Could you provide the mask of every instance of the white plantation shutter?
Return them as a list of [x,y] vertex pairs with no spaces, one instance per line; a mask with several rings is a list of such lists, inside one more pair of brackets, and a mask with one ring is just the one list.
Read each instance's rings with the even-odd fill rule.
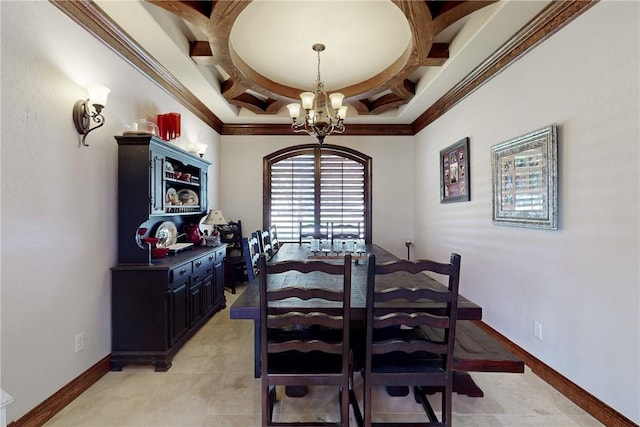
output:
[[279,241],[297,241],[299,222],[314,222],[315,191],[314,154],[304,154],[285,159],[273,164],[271,168],[271,225],[276,224]]
[[327,223],[360,225],[362,238],[369,235],[366,229],[371,220],[367,217],[369,198],[368,168],[370,170],[370,158],[350,150],[340,153],[340,146],[321,150],[315,146],[300,146],[274,153],[273,158],[265,157],[268,176],[268,188],[264,188],[269,199],[265,201],[265,219],[272,225],[276,225],[280,241],[298,241],[300,223],[316,224],[324,230]]
[[320,223],[327,223],[356,225],[364,223],[365,202],[364,191],[364,165],[353,160],[335,155],[328,155],[322,154],[321,159],[320,194]]

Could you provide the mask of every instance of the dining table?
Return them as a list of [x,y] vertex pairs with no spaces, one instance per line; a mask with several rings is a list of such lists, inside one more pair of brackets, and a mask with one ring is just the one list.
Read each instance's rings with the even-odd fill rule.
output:
[[[381,263],[399,260],[398,257],[376,244],[366,244],[363,252],[351,252],[353,265],[351,271],[351,321],[354,326],[364,328],[366,316],[366,303],[368,254],[375,254],[376,263]],[[250,320],[254,321],[254,378],[260,378],[260,322],[259,285],[257,277],[255,282],[249,284],[230,307],[230,318]],[[330,262],[343,262],[345,253],[331,252],[313,252],[309,243],[284,243],[269,261],[271,263],[289,260],[324,260]],[[381,289],[397,286],[412,287],[425,287],[444,291],[445,285],[432,276],[425,274],[411,274],[404,271],[376,277],[376,288]],[[458,324],[474,327],[471,321],[482,320],[482,307],[459,294],[458,307]],[[269,275],[268,287],[273,288],[291,285],[304,286],[307,282],[311,287],[315,281],[304,278],[302,273],[292,271],[288,273]],[[472,396],[483,396],[482,392],[473,381],[468,373],[458,369],[454,378],[454,391]],[[294,311],[313,311],[319,300],[289,300],[280,304],[279,309],[283,312]],[[417,311],[425,311],[437,315],[445,315],[445,304],[440,302],[425,300],[413,304]],[[507,372],[517,372],[522,370],[521,361],[508,361],[495,371]],[[326,275],[323,285],[328,287],[341,286],[342,281],[340,277]],[[392,301],[385,304],[391,313],[400,302]],[[336,304],[336,313],[339,308]]]

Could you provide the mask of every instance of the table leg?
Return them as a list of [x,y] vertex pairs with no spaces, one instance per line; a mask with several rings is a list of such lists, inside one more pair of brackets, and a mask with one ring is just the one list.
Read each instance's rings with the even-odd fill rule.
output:
[[483,397],[484,393],[476,383],[468,372],[460,371],[453,371],[453,391],[470,397]]

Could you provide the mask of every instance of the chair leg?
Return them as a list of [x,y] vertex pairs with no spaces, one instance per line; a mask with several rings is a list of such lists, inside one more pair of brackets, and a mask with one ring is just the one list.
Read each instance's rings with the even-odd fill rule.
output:
[[441,420],[445,426],[451,426],[452,424],[452,385],[447,387],[442,390],[442,413]]
[[[426,414],[430,421],[435,423],[439,421],[438,420],[436,415],[429,401],[423,388],[415,386],[414,389],[414,397],[416,402],[421,404]],[[443,399],[445,398],[443,393]]]
[[363,379],[364,397],[363,401],[364,409],[364,427],[371,427],[372,419],[372,411],[371,404],[372,400],[371,395],[371,385],[367,384],[367,380],[366,375]]
[[274,386],[270,386],[268,392],[268,424],[266,425],[270,425],[272,422],[273,414],[273,410],[276,400],[276,387]]
[[357,399],[355,394],[354,387],[353,370],[352,368],[351,373],[349,380],[349,400],[354,412],[354,416],[356,423],[358,427],[363,427],[364,422]]

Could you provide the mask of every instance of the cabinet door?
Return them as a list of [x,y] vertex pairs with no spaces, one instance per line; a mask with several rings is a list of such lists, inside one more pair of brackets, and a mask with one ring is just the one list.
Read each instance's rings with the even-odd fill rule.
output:
[[165,157],[156,153],[152,152],[151,175],[151,186],[150,190],[151,194],[151,214],[163,213],[165,209],[164,207],[165,197],[164,183],[165,167]]
[[168,323],[169,347],[171,347],[188,332],[189,328],[188,295],[188,278],[182,281],[174,287],[168,290]]
[[194,326],[204,318],[205,312],[205,292],[202,279],[201,281],[198,277],[194,277],[191,285],[189,289],[190,322],[190,327]]
[[215,298],[214,279],[214,275],[208,275],[203,281],[203,285],[205,301],[205,313],[208,314],[214,309],[215,305]]

